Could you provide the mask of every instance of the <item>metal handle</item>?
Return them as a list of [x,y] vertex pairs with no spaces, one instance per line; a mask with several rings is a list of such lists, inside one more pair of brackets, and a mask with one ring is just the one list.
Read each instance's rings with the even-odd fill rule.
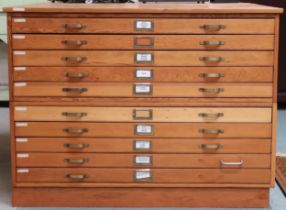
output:
[[224,88],[199,88],[199,91],[205,93],[217,93],[224,92]]
[[66,29],[74,30],[78,30],[86,28],[87,26],[83,24],[78,23],[76,24],[65,24],[62,26]]
[[203,73],[199,74],[200,77],[208,79],[206,78],[220,78],[224,77],[224,74],[222,73]]
[[204,24],[206,25],[201,25],[200,28],[208,31],[218,31],[222,29],[225,29],[226,27],[225,25],[219,24]]
[[224,115],[224,113],[199,113],[198,115],[199,117],[208,118],[217,118],[225,116]]
[[199,132],[203,134],[220,134],[224,133],[224,130],[220,129],[211,130],[209,129],[199,129]]
[[62,115],[66,117],[78,117],[79,118],[87,116],[87,113],[83,112],[79,113],[74,112],[76,113],[70,112],[63,112]]
[[215,63],[220,62],[224,60],[222,57],[210,57],[206,56],[204,57],[200,57],[199,59],[200,61],[209,62],[217,62]]
[[[135,37],[134,40],[134,47],[137,48],[150,48],[154,47],[154,37]],[[148,40],[147,39],[149,40],[149,44],[140,44],[140,39],[144,39]]]
[[66,62],[75,63],[79,63],[87,60],[87,58],[82,56],[77,56],[75,57],[62,57],[62,60]]
[[89,130],[85,128],[81,129],[67,128],[66,127],[63,131],[66,133],[75,134],[81,134],[89,132],[87,131]]
[[65,77],[70,78],[84,78],[88,76],[88,74],[86,73],[67,73],[66,72]]
[[90,160],[88,158],[76,159],[72,158],[69,158],[65,159],[65,162],[72,164],[82,164],[87,162]]
[[83,93],[88,91],[88,89],[86,88],[63,88],[62,90],[63,92],[74,93]]
[[199,145],[199,148],[203,149],[207,149],[216,150],[224,147],[222,146],[224,145],[218,144],[203,144]]
[[214,47],[220,46],[225,44],[225,42],[223,41],[201,41],[200,44],[201,45],[207,46]]
[[63,145],[67,148],[74,149],[83,149],[89,147],[89,144],[74,144],[68,143]]
[[84,179],[89,178],[89,176],[85,174],[66,174],[65,177],[69,179],[83,180]]
[[66,45],[76,46],[80,46],[88,44],[87,43],[87,41],[85,40],[63,40],[62,43]]
[[220,161],[222,166],[242,166],[244,163],[244,161],[242,160],[238,162],[226,162],[222,160]]
[[[152,120],[153,118],[153,110],[151,109],[134,109],[133,112],[133,120]],[[147,113],[146,116],[142,115],[144,116],[139,116],[139,112],[146,113]]]

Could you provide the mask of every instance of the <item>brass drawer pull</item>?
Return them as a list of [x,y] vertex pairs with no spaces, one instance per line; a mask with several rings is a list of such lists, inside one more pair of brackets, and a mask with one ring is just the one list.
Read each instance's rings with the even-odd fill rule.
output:
[[62,26],[66,29],[73,30],[78,30],[83,29],[87,27],[86,25],[81,24],[77,23],[79,24],[65,24]]
[[205,129],[199,129],[199,132],[203,134],[220,134],[224,133],[224,130],[220,129],[213,130]]
[[223,41],[201,41],[200,44],[201,45],[214,47],[223,45],[226,43]]
[[153,118],[153,110],[151,109],[134,109],[133,112],[133,120],[152,120]]
[[80,46],[88,44],[87,43],[87,41],[85,40],[64,40],[63,39],[62,44],[74,46]]
[[224,115],[224,113],[199,113],[198,115],[199,117],[208,118],[217,118],[225,116]]
[[205,30],[208,31],[218,31],[222,29],[225,29],[226,27],[225,25],[219,24],[204,24],[206,25],[201,25],[200,28]]
[[85,174],[66,174],[65,177],[69,179],[81,180],[89,178],[89,176]]
[[83,93],[88,91],[88,89],[86,88],[63,88],[62,90],[63,92],[72,93]]
[[200,57],[199,60],[201,61],[208,62],[212,62],[217,63],[225,60],[221,57],[210,57],[204,56],[206,57]]
[[83,78],[88,77],[88,74],[86,73],[67,73],[66,72],[65,77],[70,78]]
[[66,62],[73,63],[80,63],[87,60],[87,58],[86,57],[78,56],[76,57],[62,57],[62,60]]
[[208,79],[206,78],[220,78],[224,77],[224,74],[222,73],[203,73],[199,74],[200,77]]
[[219,144],[202,144],[198,146],[200,147],[198,148],[204,149],[208,149],[215,150],[223,148],[223,145]]
[[67,158],[66,160],[65,158],[65,162],[72,164],[82,164],[87,162],[90,160],[88,158],[76,159],[71,158]]
[[61,114],[66,117],[78,117],[79,118],[87,116],[87,113],[84,112],[80,113],[64,112]]
[[[135,37],[134,40],[134,47],[137,48],[153,48],[154,46],[154,37]],[[148,40],[149,44],[140,44],[140,39],[144,39]]]
[[89,132],[87,131],[89,130],[85,128],[81,129],[67,128],[66,127],[63,131],[66,133],[73,134],[81,134]]
[[226,162],[222,160],[220,162],[222,166],[242,166],[244,163],[244,161],[242,160],[238,162]]
[[199,88],[199,91],[205,93],[217,93],[224,92],[224,88]]
[[71,149],[83,149],[89,147],[89,144],[74,144],[68,143],[63,145],[66,146],[64,147]]

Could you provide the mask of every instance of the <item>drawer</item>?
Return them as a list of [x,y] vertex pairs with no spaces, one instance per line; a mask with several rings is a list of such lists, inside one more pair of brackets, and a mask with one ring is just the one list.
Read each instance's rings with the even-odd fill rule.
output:
[[74,153],[16,153],[16,163],[17,167],[100,167],[124,168],[137,167],[168,168],[242,168],[260,168],[265,169],[270,168],[271,162],[271,155],[269,154],[225,154],[106,154]]
[[222,84],[200,83],[53,83],[31,82],[16,82],[14,85],[14,96],[46,96],[69,97],[207,97],[211,98],[218,97],[261,97],[263,98],[272,97],[273,93],[273,88],[271,83],[244,83],[243,85],[239,83],[226,83]]
[[272,108],[212,108],[208,107],[204,108],[184,108],[144,107],[140,108],[120,107],[69,107],[61,106],[57,107],[47,106],[15,106],[14,117],[15,121],[85,121],[108,122],[131,122],[136,121],[159,122],[265,122],[271,123],[272,113]]
[[146,49],[157,49],[164,50],[169,49],[210,50],[274,50],[274,35],[204,35],[139,35],[135,36],[131,35],[33,35],[17,34],[13,36],[13,49],[23,50],[30,49],[58,49],[62,50],[67,49],[86,49],[90,50],[95,49],[115,49],[119,50]]
[[23,152],[56,152],[61,153],[65,152],[72,153],[136,153],[173,153],[177,154],[182,153],[206,153],[215,154],[213,153],[221,154],[228,153],[226,154],[234,153],[239,154],[243,153],[246,154],[250,153],[259,154],[267,154],[271,153],[271,139],[195,139],[169,139],[171,138],[164,139],[140,137],[135,139],[125,138],[106,138],[102,139],[98,138],[42,138],[16,138],[16,151],[20,153]]
[[272,131],[271,129],[272,125],[264,123],[253,124],[247,123],[236,123],[232,124],[228,123],[148,123],[150,124],[142,123],[75,123],[53,122],[16,122],[15,131],[15,135],[18,137],[93,137],[140,137],[144,136],[149,137],[165,137],[169,138],[176,137],[188,138],[189,137],[199,137],[226,138],[224,137],[245,138],[249,137],[256,138],[271,138]]
[[17,168],[17,182],[50,183],[64,183],[75,182],[80,183],[84,182],[89,183],[140,183],[173,183],[216,184],[266,184],[270,183],[270,170],[266,169],[152,169],[154,170],[146,169],[113,169],[108,169],[104,168],[100,169],[82,168],[27,168]]
[[149,19],[119,18],[59,18],[13,18],[12,25],[12,33],[72,33],[70,34],[79,33],[94,33],[117,34],[134,33],[139,34],[143,33],[152,34],[160,33],[165,34],[171,33],[178,34],[274,34],[274,19],[230,19],[232,18],[224,19],[194,19],[156,18]]
[[26,82],[31,81],[72,82],[140,82],[144,81],[163,82],[273,82],[273,71],[272,67],[192,67],[146,67],[142,68],[130,67],[15,67],[13,73],[14,81],[22,81]]
[[170,66],[246,66],[273,66],[274,62],[274,51],[155,51],[151,52],[143,51],[81,51],[74,50],[64,51],[52,51],[54,50],[47,51],[43,50],[17,51],[13,51],[13,62],[14,66],[83,66]]

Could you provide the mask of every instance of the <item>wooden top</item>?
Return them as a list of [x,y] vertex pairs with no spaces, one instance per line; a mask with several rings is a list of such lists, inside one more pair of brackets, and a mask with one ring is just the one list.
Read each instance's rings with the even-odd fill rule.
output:
[[222,14],[234,13],[238,14],[239,13],[253,14],[268,13],[266,14],[282,13],[284,9],[280,8],[260,5],[247,3],[207,3],[203,4],[191,3],[145,3],[147,4],[139,3],[111,4],[112,3],[96,4],[75,4],[53,3],[40,3],[36,4],[33,4],[21,6],[4,8],[4,12],[39,12],[50,13],[54,12],[61,13],[169,13],[210,14],[217,14],[224,13]]

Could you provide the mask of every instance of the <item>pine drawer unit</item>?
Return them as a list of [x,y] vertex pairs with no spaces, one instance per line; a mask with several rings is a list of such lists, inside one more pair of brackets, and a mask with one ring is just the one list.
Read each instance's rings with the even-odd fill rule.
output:
[[83,5],[45,3],[5,9],[8,13],[11,110],[11,147],[14,206],[157,207],[267,207],[269,203],[269,187],[274,187],[277,97],[277,75],[279,28],[279,16],[283,9],[243,3],[233,4],[152,4],[95,4]]

